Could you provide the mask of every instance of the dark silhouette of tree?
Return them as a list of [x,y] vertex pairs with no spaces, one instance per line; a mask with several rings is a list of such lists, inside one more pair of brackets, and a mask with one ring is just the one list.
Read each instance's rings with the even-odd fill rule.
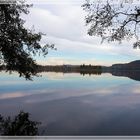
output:
[[32,76],[37,74],[36,73],[37,65],[35,60],[33,60],[33,55],[41,54],[44,56],[46,56],[48,52],[48,48],[54,48],[54,46],[52,43],[51,45],[47,44],[45,46],[41,46],[40,42],[43,34],[39,32],[40,33],[35,33],[35,30],[33,29],[30,30],[25,28],[24,25],[25,21],[21,18],[21,14],[28,14],[29,12],[28,8],[29,9],[32,5],[25,4],[23,1],[17,1],[13,4],[0,4],[0,63],[1,65],[5,65],[7,71],[11,71],[13,70],[18,71],[19,74],[27,79],[31,79]]
[[38,125],[41,123],[33,121],[29,119],[29,113],[26,113],[22,111],[16,116],[14,117],[16,118],[11,119],[13,118],[9,117],[5,118],[0,115],[0,135],[9,136],[31,136],[38,135]]
[[115,0],[105,0],[107,1],[101,0],[86,0],[86,3],[82,5],[83,9],[88,13],[85,19],[88,26],[90,26],[88,32],[89,35],[92,36],[98,36],[102,38],[102,41],[106,40],[110,42],[111,41],[117,41],[120,43],[124,40],[136,39],[135,40],[133,46],[135,48],[140,47],[140,38],[139,40],[140,34],[140,30],[139,32],[140,26],[140,10],[139,3],[138,5],[139,0],[134,3],[133,0],[123,0],[119,2]]

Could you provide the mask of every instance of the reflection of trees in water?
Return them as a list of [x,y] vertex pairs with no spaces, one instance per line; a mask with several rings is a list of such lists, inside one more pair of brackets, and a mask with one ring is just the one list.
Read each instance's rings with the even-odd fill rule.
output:
[[80,71],[80,74],[84,76],[85,75],[87,74],[92,75],[101,75],[103,73],[100,71],[90,71],[92,72],[88,71]]
[[[84,76],[85,75],[101,75],[103,73],[110,73],[115,76],[121,76],[130,78],[134,80],[140,81],[140,71],[139,66],[135,67],[137,66],[131,67],[133,66],[126,68],[122,68],[124,67],[117,69],[115,69],[111,67],[109,67],[106,69],[102,69],[102,67],[100,66],[85,65],[70,67],[72,66],[67,66],[63,65],[65,66],[39,66],[38,72],[36,73],[47,72],[64,73],[79,73]],[[5,71],[4,67],[0,66],[0,72]]]
[[67,65],[51,66],[39,66],[38,68],[38,72],[49,72],[64,73],[80,73],[82,75],[88,74],[91,75],[91,74],[96,75],[101,75],[102,71],[102,67],[100,66],[84,65],[84,64],[82,65]]
[[117,76],[121,77],[119,76],[127,77],[134,80],[139,81],[140,81],[140,71],[138,70],[139,71],[128,70],[130,71],[123,70],[125,71],[113,71],[112,72],[111,71],[112,75]]
[[85,74],[94,75],[101,75],[102,74],[102,70],[101,66],[97,66],[87,65],[81,65],[79,70],[80,74],[84,76]]
[[10,116],[5,118],[0,115],[0,135],[11,136],[31,136],[38,135],[38,125],[42,124],[39,122],[34,121],[30,120],[29,115],[29,113],[24,113],[26,112],[21,111],[19,114],[12,119]]

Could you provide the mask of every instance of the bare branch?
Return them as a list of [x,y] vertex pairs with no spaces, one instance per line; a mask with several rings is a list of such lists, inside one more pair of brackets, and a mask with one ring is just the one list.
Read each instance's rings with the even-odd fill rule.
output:
[[100,0],[100,3],[93,1],[91,2],[87,1],[87,3],[82,6],[87,13],[88,13],[85,19],[86,21],[87,26],[90,26],[88,32],[89,35],[92,36],[98,36],[102,38],[102,40],[114,41],[118,41],[121,42],[126,39],[129,39],[135,37],[136,41],[133,45],[138,46],[139,42],[139,40],[140,32],[136,31],[140,28],[140,7],[137,5],[132,5],[132,2],[128,3],[125,3],[124,0],[121,4],[115,5],[114,3],[114,5],[108,1],[102,3],[102,0]]

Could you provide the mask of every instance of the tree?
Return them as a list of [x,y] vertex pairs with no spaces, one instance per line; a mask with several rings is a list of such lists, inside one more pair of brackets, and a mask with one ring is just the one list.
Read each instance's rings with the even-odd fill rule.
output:
[[117,41],[121,43],[124,39],[125,40],[135,39],[133,46],[135,48],[140,47],[140,38],[139,40],[140,34],[140,30],[139,32],[140,26],[140,9],[139,5],[132,0],[122,0],[122,2],[118,2],[118,4],[116,0],[105,0],[107,1],[101,0],[93,0],[95,1],[86,0],[86,3],[82,5],[83,9],[88,13],[85,19],[86,21],[87,26],[90,26],[88,32],[89,35],[92,36],[98,36],[102,38],[102,41],[107,40],[108,42],[113,41]]
[[11,119],[13,118],[9,117],[5,118],[0,115],[0,135],[9,136],[31,136],[38,135],[38,125],[41,123],[34,121],[33,121],[29,119],[29,113],[26,113],[22,111],[16,116],[14,117],[16,118]]
[[15,3],[13,4],[1,4],[0,7],[0,63],[1,65],[5,65],[7,71],[11,71],[13,70],[18,71],[19,74],[27,79],[31,79],[32,75],[36,75],[37,66],[36,62],[33,58],[33,55],[41,54],[45,56],[46,56],[48,52],[48,48],[54,48],[54,46],[52,43],[51,45],[47,44],[45,46],[41,46],[40,42],[43,34],[39,32],[40,33],[34,33],[36,32],[32,29],[30,30],[25,28],[24,25],[25,21],[21,18],[21,14],[28,14],[29,12],[28,8],[29,9],[32,5],[25,4],[23,1],[15,1]]

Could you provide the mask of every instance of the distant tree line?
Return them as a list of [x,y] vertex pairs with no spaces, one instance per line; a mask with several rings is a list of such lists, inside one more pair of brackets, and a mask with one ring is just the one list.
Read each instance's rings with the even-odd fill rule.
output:
[[[102,67],[98,65],[96,66],[91,65],[87,65],[83,64],[84,65],[62,65],[50,66],[52,65],[48,66],[50,65],[45,66],[39,65],[35,66],[37,67],[36,69],[36,73],[47,72],[56,72],[71,73],[79,73],[83,75],[88,74],[101,74],[102,72]],[[5,66],[3,65],[4,66],[0,66],[0,70],[6,70]]]
[[102,67],[98,65],[96,66],[90,65],[92,64],[87,65],[83,64],[84,65],[80,65],[80,69],[84,69],[95,70],[101,70]]
[[91,74],[101,75],[102,71],[102,67],[98,65],[96,66],[90,65],[92,64],[87,65],[83,64],[84,65],[80,65],[80,74],[82,74],[84,76],[86,74],[92,75]]

